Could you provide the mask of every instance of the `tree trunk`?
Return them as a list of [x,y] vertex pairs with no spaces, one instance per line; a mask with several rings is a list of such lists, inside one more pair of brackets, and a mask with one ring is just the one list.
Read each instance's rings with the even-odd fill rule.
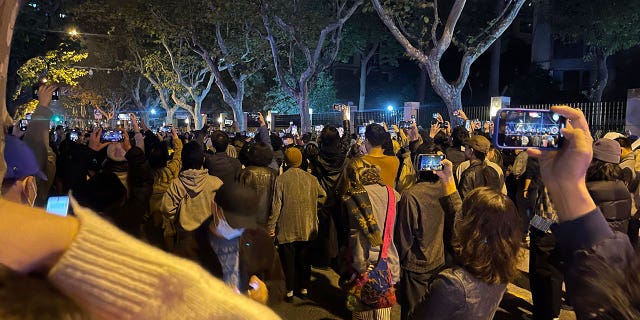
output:
[[368,52],[364,55],[361,54],[360,65],[360,90],[358,110],[360,111],[364,111],[365,106],[366,90],[367,78],[369,71],[368,66],[371,59],[374,55],[377,50],[378,50],[379,44],[377,43],[371,47]]
[[425,102],[426,98],[426,92],[428,76],[427,71],[425,68],[420,65],[419,66],[419,72],[420,76],[419,83],[417,91],[417,100],[422,104]]
[[360,62],[360,86],[358,110],[360,112],[364,111],[365,105],[366,92],[367,76],[367,66],[369,61],[370,60],[363,56]]
[[193,119],[194,130],[198,130],[202,129],[203,125],[203,120],[200,112],[201,108],[200,104],[196,103],[194,106]]
[[501,38],[496,39],[491,48],[491,58],[490,67],[489,84],[488,93],[490,98],[495,96],[499,96],[499,91],[500,69],[501,47]]
[[309,105],[308,94],[309,96],[308,88],[308,84],[304,84],[304,85],[298,94],[298,98],[297,100],[300,112],[301,124],[299,130],[299,134],[303,134],[311,131],[311,127],[309,111]]
[[237,97],[239,98],[235,100],[235,102],[232,106],[232,110],[235,122],[239,131],[246,131],[246,123],[243,111],[243,97]]
[[[499,95],[500,64],[501,52],[501,38],[497,38],[491,47],[490,73],[489,78],[489,84],[488,93],[490,98]],[[495,11],[495,14],[498,15],[504,10],[504,0],[497,0]]]
[[[15,21],[22,2],[17,0],[0,0],[0,39],[2,39],[0,42],[0,123],[6,126],[5,121],[8,117],[6,101],[7,93],[7,76],[11,43]],[[4,130],[0,130],[0,178],[4,178],[6,171],[6,164],[4,160]]]
[[601,102],[603,93],[607,85],[608,79],[608,71],[607,64],[608,56],[603,50],[598,48],[596,52],[594,60],[595,66],[595,79],[592,85],[589,99],[592,102]]
[[175,123],[173,122],[175,111],[177,110],[174,108],[167,108],[166,111],[166,117],[165,122],[168,127],[168,125],[172,125]]

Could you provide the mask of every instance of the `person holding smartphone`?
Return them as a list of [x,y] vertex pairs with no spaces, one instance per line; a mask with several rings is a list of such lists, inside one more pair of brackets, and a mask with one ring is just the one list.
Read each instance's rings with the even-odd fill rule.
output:
[[53,183],[56,172],[56,154],[50,145],[49,131],[50,123],[54,115],[53,109],[49,107],[51,102],[53,93],[56,89],[55,85],[41,85],[38,89],[38,105],[32,115],[31,120],[22,140],[32,149],[41,172],[45,173],[47,180],[40,177],[36,177],[37,189],[43,191],[36,197],[35,206],[44,207],[47,202],[48,194],[43,190],[50,190]]

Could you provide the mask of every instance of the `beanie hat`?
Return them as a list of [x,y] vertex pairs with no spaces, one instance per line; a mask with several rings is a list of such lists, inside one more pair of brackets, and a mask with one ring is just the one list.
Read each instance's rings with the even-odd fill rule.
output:
[[302,155],[298,148],[294,147],[291,147],[286,149],[285,154],[285,159],[284,159],[286,164],[291,167],[300,167],[300,166],[302,162]]
[[602,138],[597,140],[594,144],[593,149],[593,158],[606,162],[616,164],[620,163],[621,151],[620,145],[616,141]]

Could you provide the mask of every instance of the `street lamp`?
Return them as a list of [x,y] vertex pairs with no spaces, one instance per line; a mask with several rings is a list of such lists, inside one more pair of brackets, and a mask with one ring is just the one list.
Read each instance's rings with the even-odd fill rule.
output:
[[76,28],[73,28],[68,31],[68,35],[72,37],[76,37],[80,34],[79,33]]
[[154,108],[152,108],[150,112],[151,112],[152,115],[156,115],[156,109]]
[[392,105],[388,105],[387,108],[387,110],[391,112],[392,110],[393,112],[394,108]]

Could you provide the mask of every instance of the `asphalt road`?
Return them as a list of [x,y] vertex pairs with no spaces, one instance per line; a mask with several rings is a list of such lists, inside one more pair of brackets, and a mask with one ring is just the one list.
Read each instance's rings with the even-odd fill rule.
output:
[[[351,319],[350,313],[344,306],[344,295],[337,285],[338,277],[332,270],[312,269],[312,282],[308,299],[302,300],[296,297],[293,303],[282,302],[272,307],[284,320],[313,320],[336,319]],[[530,319],[532,307],[531,296],[527,272],[528,268],[529,250],[523,249],[519,265],[520,275],[509,285],[494,319],[499,320],[524,319]],[[562,309],[560,316],[560,320],[576,320],[575,313]],[[393,309],[392,319],[400,319],[400,306],[396,305]]]

